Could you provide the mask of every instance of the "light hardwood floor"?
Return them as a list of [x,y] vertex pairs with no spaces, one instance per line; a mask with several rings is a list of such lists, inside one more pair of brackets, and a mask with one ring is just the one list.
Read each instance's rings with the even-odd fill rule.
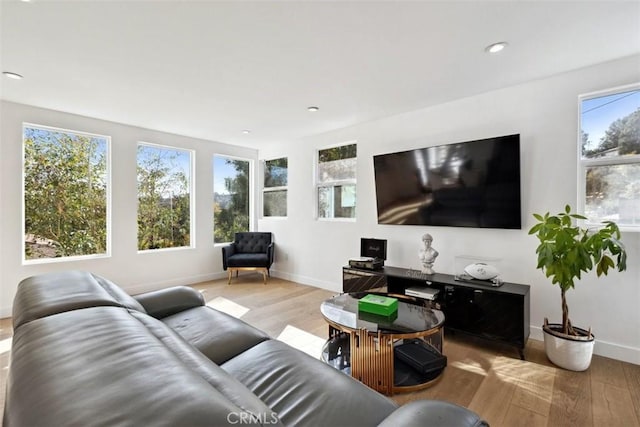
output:
[[[421,398],[448,400],[473,409],[494,427],[505,426],[591,426],[640,427],[640,366],[595,356],[589,371],[578,373],[557,369],[546,359],[541,341],[530,340],[525,351],[526,361],[521,361],[514,350],[461,336],[445,336],[444,352],[448,358],[448,365],[440,379],[432,388],[418,392],[394,395],[393,399],[400,403]],[[309,342],[303,342],[305,337],[317,336],[312,340],[316,344],[327,336],[328,328],[319,311],[320,303],[335,293],[274,278],[266,285],[262,285],[262,276],[258,274],[242,274],[229,285],[223,280],[194,285],[212,306],[221,304],[232,311],[239,310],[242,319],[276,337],[283,336],[283,330],[300,332],[302,350],[309,350]],[[11,319],[0,319],[0,403],[3,408],[11,331]]]

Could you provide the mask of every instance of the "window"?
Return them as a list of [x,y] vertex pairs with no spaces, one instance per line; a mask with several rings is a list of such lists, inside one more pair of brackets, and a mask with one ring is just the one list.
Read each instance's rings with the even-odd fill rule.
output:
[[233,242],[235,233],[250,231],[250,190],[251,186],[250,173],[250,161],[215,155],[213,160],[214,180],[214,243]]
[[580,97],[580,134],[579,149],[580,165],[579,172],[580,192],[579,203],[586,216],[595,223],[607,220],[614,220],[624,229],[640,229],[640,84],[623,88]]
[[192,152],[188,150],[139,142],[137,149],[138,223],[138,251],[192,246],[192,184]]
[[356,166],[357,154],[356,143],[318,150],[317,167],[317,218],[355,218],[356,198]]
[[102,255],[109,255],[109,137],[23,123],[23,139],[24,161],[23,165],[24,217],[24,261]]
[[287,194],[288,172],[288,162],[287,158],[280,158],[278,159],[264,161],[264,176],[263,199],[263,217],[287,217]]

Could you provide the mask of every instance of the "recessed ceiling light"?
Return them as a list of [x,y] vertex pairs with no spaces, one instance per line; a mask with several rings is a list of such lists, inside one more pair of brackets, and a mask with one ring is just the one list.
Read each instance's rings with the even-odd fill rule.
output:
[[315,112],[319,111],[319,107],[315,106],[311,106],[306,109],[311,112]]
[[488,53],[494,54],[499,52],[503,50],[508,44],[507,42],[497,42],[486,47],[485,50]]
[[4,74],[3,75],[9,78],[17,80],[23,79],[23,76],[19,74],[12,72],[6,71],[2,73]]
[[251,130],[246,129],[241,131],[243,132],[241,133],[246,134],[250,134],[251,132]]

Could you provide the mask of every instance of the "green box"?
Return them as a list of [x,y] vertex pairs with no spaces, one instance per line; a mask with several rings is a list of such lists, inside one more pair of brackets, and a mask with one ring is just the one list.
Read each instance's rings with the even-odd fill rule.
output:
[[393,323],[397,319],[398,315],[398,311],[396,311],[387,316],[380,315],[367,312],[363,311],[358,311],[358,320],[360,320],[381,325],[389,325]]
[[366,312],[383,316],[390,316],[397,312],[398,308],[398,300],[395,298],[377,295],[369,294],[358,301],[358,311]]

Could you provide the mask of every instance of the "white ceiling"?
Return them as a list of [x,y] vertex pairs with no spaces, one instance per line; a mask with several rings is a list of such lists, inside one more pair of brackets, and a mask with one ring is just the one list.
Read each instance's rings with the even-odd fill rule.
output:
[[[253,2],[175,1],[171,2],[1,1],[1,70],[24,74],[24,80],[0,79],[2,99],[200,138],[259,148],[265,144],[287,141],[540,78],[605,61],[640,53],[640,1],[625,2],[571,1],[477,1],[369,2],[355,1]],[[485,54],[484,47],[496,41],[509,41],[509,48],[497,55]],[[320,106],[320,112],[310,113],[305,109],[312,105]]]

